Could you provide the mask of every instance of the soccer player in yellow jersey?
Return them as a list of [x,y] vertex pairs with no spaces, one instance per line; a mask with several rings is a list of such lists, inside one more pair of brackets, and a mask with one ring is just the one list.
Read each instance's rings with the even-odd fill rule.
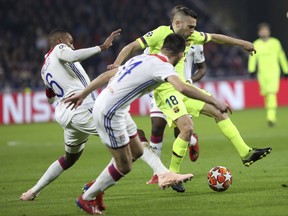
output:
[[[175,91],[172,85],[168,83],[162,83],[154,92],[156,101],[158,106],[167,117],[167,122],[170,127],[173,124],[179,128],[180,133],[173,143],[173,151],[169,169],[175,173],[179,173],[182,160],[186,153],[188,144],[193,131],[193,123],[189,115],[196,116],[203,114],[214,118],[223,135],[230,140],[240,155],[242,161],[245,166],[249,166],[256,161],[269,154],[272,149],[270,147],[262,149],[252,148],[247,145],[242,138],[238,130],[230,119],[227,113],[222,113],[214,106],[198,100],[192,100]],[[161,26],[151,31],[127,45],[122,49],[113,64],[107,67],[110,69],[117,67],[133,52],[149,47],[150,53],[154,54],[159,52],[165,37],[172,33],[178,34],[185,38],[187,42],[187,46],[182,58],[176,66],[179,76],[183,81],[183,70],[185,57],[185,53],[192,44],[203,44],[211,41],[223,44],[238,45],[242,47],[252,55],[256,51],[252,43],[246,41],[219,34],[211,34],[195,31],[197,20],[197,16],[195,12],[186,7],[180,7],[174,15],[171,26]],[[174,188],[177,191],[182,192],[186,191],[180,185],[179,190]]]
[[259,38],[253,42],[254,45],[257,50],[257,55],[249,57],[248,66],[248,71],[251,73],[255,73],[257,70],[257,76],[261,95],[264,97],[265,107],[267,111],[266,116],[267,122],[270,127],[275,125],[277,118],[276,119],[277,105],[277,94],[279,90],[280,71],[280,66],[281,64],[282,71],[286,74],[288,74],[288,68],[286,56],[284,51],[279,40],[273,37],[270,37],[270,28],[269,24],[265,23],[261,23],[258,28],[258,34]]

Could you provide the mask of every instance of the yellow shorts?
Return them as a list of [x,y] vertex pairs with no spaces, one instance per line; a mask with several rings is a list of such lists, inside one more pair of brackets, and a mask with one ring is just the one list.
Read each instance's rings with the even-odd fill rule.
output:
[[[167,117],[167,122],[170,128],[172,126],[174,121],[180,117],[184,115],[189,114],[195,117],[198,117],[205,104],[205,102],[198,100],[192,99],[184,95],[172,88],[168,89],[159,91],[154,91],[154,94],[157,105]],[[211,94],[202,89],[198,88],[201,91],[208,95],[212,95]],[[196,88],[198,87],[192,86]]]

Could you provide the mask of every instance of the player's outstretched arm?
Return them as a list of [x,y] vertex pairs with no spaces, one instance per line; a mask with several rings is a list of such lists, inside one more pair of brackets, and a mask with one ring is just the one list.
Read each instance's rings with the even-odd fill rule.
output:
[[107,49],[111,46],[112,46],[114,39],[120,35],[121,29],[119,29],[117,30],[112,32],[107,38],[103,44],[99,46],[101,50],[102,51]]
[[254,47],[253,43],[241,39],[237,39],[232,37],[220,34],[210,34],[211,36],[211,41],[215,42],[216,43],[223,44],[234,45],[238,45],[242,47],[244,49],[249,52],[250,55],[252,55],[256,53],[256,51]]
[[108,49],[112,44],[113,40],[118,36],[120,35],[121,29],[119,29],[117,30],[112,32],[111,34],[105,41],[102,45],[86,48],[75,50],[72,49],[67,47],[68,48],[62,49],[58,54],[58,58],[63,61],[68,62],[75,62],[84,60],[94,55],[99,53],[104,50]]
[[84,99],[93,91],[101,87],[105,84],[110,80],[110,78],[114,76],[118,70],[117,67],[116,69],[110,70],[103,73],[96,78],[80,93],[75,94],[70,97],[65,99],[64,102],[69,104],[68,107],[72,106],[72,109],[76,108],[82,104]]
[[192,85],[189,85],[181,81],[178,76],[172,75],[174,76],[169,76],[167,79],[167,81],[173,85],[175,89],[188,97],[199,100],[203,101],[212,105],[216,107],[219,111],[223,113],[229,111],[231,114],[231,110],[230,108],[225,102],[218,100],[212,96],[205,94],[201,91]]
[[128,58],[128,56],[134,52],[142,49],[141,45],[140,44],[136,39],[135,41],[127,45],[121,50],[113,64],[108,65],[107,68],[107,69],[111,69],[116,68],[121,65],[124,61],[124,60]]
[[205,60],[204,62],[198,63],[195,64],[197,68],[197,69],[193,74],[191,78],[191,79],[193,83],[197,82],[203,78],[205,76],[206,72],[206,67]]

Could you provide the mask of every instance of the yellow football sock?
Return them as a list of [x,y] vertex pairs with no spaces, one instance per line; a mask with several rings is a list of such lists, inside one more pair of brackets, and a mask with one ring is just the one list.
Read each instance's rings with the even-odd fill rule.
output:
[[187,149],[187,148],[189,141],[186,141],[178,137],[177,137],[174,142],[173,144],[172,155],[171,159],[170,164],[169,170],[176,173],[180,173],[180,166],[184,156],[185,156]]
[[268,94],[265,98],[265,104],[267,111],[266,117],[268,121],[276,122],[277,103],[277,98],[276,94]]
[[218,125],[220,129],[224,136],[228,138],[232,143],[240,155],[242,157],[246,156],[249,152],[251,149],[244,141],[241,136],[238,130],[229,118],[218,122]]

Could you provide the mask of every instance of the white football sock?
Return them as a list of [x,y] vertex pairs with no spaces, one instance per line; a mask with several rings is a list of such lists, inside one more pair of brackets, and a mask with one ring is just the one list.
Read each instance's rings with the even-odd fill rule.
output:
[[140,158],[144,161],[153,169],[154,173],[158,175],[159,174],[166,172],[170,172],[169,171],[162,163],[160,159],[151,147],[148,146],[150,145],[146,142],[142,142],[144,149],[143,154]]
[[102,172],[97,178],[96,180],[90,187],[82,196],[83,199],[86,200],[92,200],[101,192],[114,185],[120,178],[124,176],[118,169],[117,171],[116,165],[113,163],[111,162],[115,161],[112,159],[110,162]]
[[60,164],[58,160],[56,161],[50,165],[50,166],[40,179],[35,186],[31,189],[34,194],[38,194],[41,190],[58,177],[64,170]]
[[195,146],[197,142],[196,138],[192,135],[190,139],[189,145],[191,146]]
[[150,141],[150,145],[158,157],[161,158],[162,148],[162,146],[163,142],[155,143],[154,143]]

